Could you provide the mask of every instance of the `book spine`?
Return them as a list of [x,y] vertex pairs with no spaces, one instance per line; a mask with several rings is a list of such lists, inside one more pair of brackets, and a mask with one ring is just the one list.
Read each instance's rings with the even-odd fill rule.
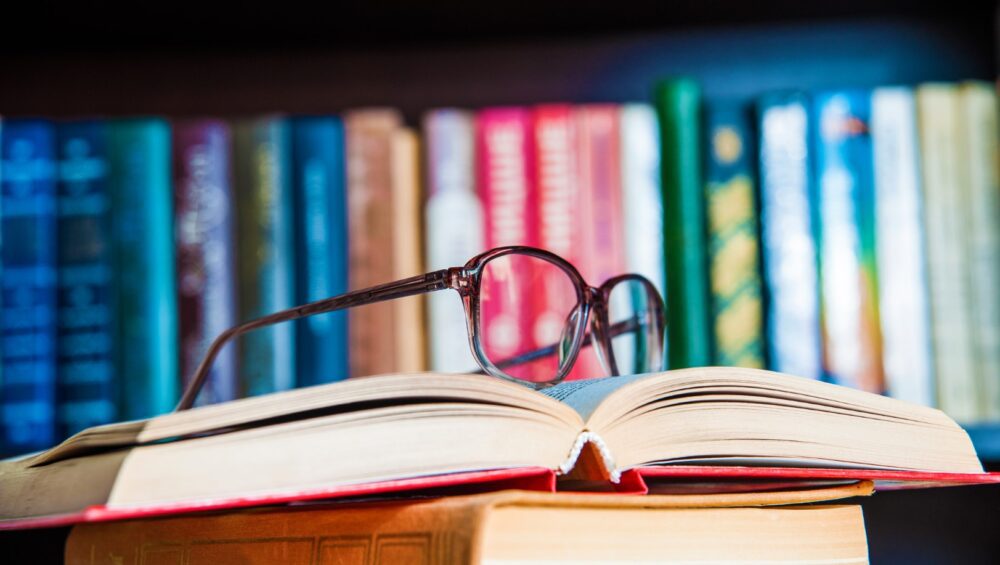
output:
[[929,406],[934,405],[934,383],[922,216],[923,207],[919,169],[920,158],[917,146],[916,118],[913,92],[905,88],[881,88],[875,90],[872,97],[871,134],[874,154],[877,266],[879,289],[879,314],[882,338],[882,358],[888,392],[890,396],[906,401]]
[[663,206],[660,188],[660,141],[655,110],[650,104],[625,104],[621,110],[621,156],[623,221],[625,228],[626,269],[644,276],[651,281],[663,297],[665,293],[665,271],[663,243]]
[[89,427],[112,422],[116,420],[115,327],[110,201],[107,131],[104,122],[86,121],[61,123],[56,130],[58,158],[58,226],[58,259],[57,365],[59,435],[64,438]]
[[880,335],[877,305],[877,282],[875,273],[873,159],[870,129],[870,92],[844,92],[821,93],[814,99],[816,158],[816,205],[820,219],[818,243],[820,259],[821,317],[824,341],[824,370],[828,380],[875,393],[884,392]]
[[[353,290],[394,281],[392,180],[391,176],[392,134],[402,125],[402,117],[393,109],[364,109],[350,112],[345,116],[347,163],[347,198],[349,209],[349,286]],[[395,339],[395,307],[390,302],[352,309],[348,312],[351,376],[363,376],[381,374],[395,371],[397,367],[397,355]]]
[[56,418],[57,222],[57,197],[54,129],[49,123],[39,120],[12,120],[5,123],[0,148],[0,227],[4,244],[0,252],[3,268],[0,281],[2,296],[0,347],[0,363],[3,367],[2,398],[2,425],[0,429],[0,451],[6,454],[16,454],[50,447],[56,440]]
[[[420,189],[419,146],[418,137],[412,129],[400,128],[395,131],[391,139],[391,161],[393,216],[393,281],[425,273],[420,245],[423,240],[421,213],[422,194]],[[397,354],[396,370],[404,372],[419,372],[427,369],[424,300],[423,295],[394,300],[392,305],[395,310],[393,331]]]
[[708,283],[707,279],[703,185],[701,181],[700,134],[701,95],[698,85],[689,79],[676,79],[658,84],[655,95],[661,138],[661,170],[664,217],[664,243],[666,266],[667,331],[670,369],[710,365],[712,352],[709,325]]
[[961,158],[968,184],[968,199],[965,204],[969,237],[969,266],[971,289],[971,319],[977,367],[977,379],[978,419],[985,421],[1000,421],[1000,297],[996,286],[1000,278],[1000,183],[997,164],[998,142],[997,94],[992,84],[970,80],[959,87],[959,97]]
[[[292,228],[292,195],[290,173],[290,131],[288,121],[279,117],[266,117],[236,123],[234,130],[234,175],[237,204],[239,320],[246,321],[293,307],[294,298],[294,273],[295,259]],[[292,388],[295,383],[295,324],[284,323],[246,333],[237,349],[242,391],[245,396],[259,395]]]
[[[484,209],[485,225],[484,243],[487,249],[507,245],[538,246],[537,196],[532,172],[534,168],[530,111],[514,107],[498,107],[481,111],[476,115],[477,155],[477,183]],[[499,359],[534,349],[536,342],[533,336],[534,308],[534,297],[518,296],[515,303],[506,302],[510,297],[498,296],[483,304],[482,319],[487,320],[502,320],[512,327],[484,331],[483,336],[486,349]],[[532,273],[517,273],[519,277],[531,277]]]
[[[463,265],[476,254],[484,251],[483,211],[474,182],[475,144],[474,122],[470,113],[450,108],[431,111],[424,119],[428,194],[425,206],[426,258],[428,271]],[[461,301],[451,292],[436,292],[428,295],[427,308],[430,348],[430,369],[437,372],[463,372],[473,370],[477,367],[468,344],[466,315]]]
[[[534,176],[536,191],[536,208],[538,216],[538,246],[560,256],[579,267],[579,262],[584,256],[576,246],[578,223],[584,223],[577,216],[580,204],[577,162],[577,134],[573,108],[568,105],[545,105],[532,109],[533,124]],[[539,273],[539,289],[534,297],[531,335],[540,346],[559,342],[567,313],[572,305],[567,303],[565,276],[557,270],[545,269]],[[593,352],[588,348],[582,351],[568,379],[602,376],[603,372],[593,357]]]
[[741,105],[719,103],[708,107],[706,113],[706,197],[710,283],[715,348],[714,359],[716,365],[764,368],[764,350],[762,288],[756,190],[752,159],[753,151],[750,118]]
[[173,210],[170,169],[170,126],[159,118],[113,121],[109,126],[109,157],[112,198],[115,272],[118,276],[117,372],[121,389],[120,394],[119,418],[140,419],[170,411],[177,401],[179,384],[177,352],[177,301],[174,253]]
[[[295,209],[300,216],[295,225],[297,270],[295,303],[303,304],[342,294],[348,291],[348,234],[344,134],[342,121],[333,117],[296,118],[292,123],[293,186]],[[349,376],[348,323],[347,310],[311,316],[296,322],[297,386],[307,386],[344,379]]]
[[761,244],[763,249],[768,360],[771,370],[818,380],[821,376],[821,352],[816,255],[810,199],[810,154],[808,146],[808,114],[806,96],[796,93],[777,93],[761,98],[758,108]]
[[[231,130],[225,122],[213,120],[191,120],[174,123],[173,151],[176,257],[179,322],[179,360],[182,382],[186,387],[212,341],[223,332],[236,324],[235,244],[233,235],[235,206],[231,170]],[[202,389],[199,402],[210,404],[236,399],[237,395],[236,346],[231,344],[224,348],[216,359]]]
[[916,91],[917,114],[924,190],[924,214],[926,235],[928,279],[938,407],[960,422],[974,421],[978,418],[977,382],[971,312],[973,306],[969,277],[968,218],[962,207],[968,202],[968,190],[959,150],[959,101],[956,87],[950,84],[928,83],[918,87]]
[[[613,105],[588,105],[577,108],[574,113],[577,147],[577,181],[576,204],[573,210],[573,241],[575,252],[573,261],[589,285],[598,286],[607,280],[624,272],[625,268],[620,155],[620,107]],[[594,347],[583,350],[571,377],[590,378],[607,375]],[[622,358],[618,369],[625,373],[633,373],[634,358]],[[624,299],[627,295],[620,292],[615,294],[615,298]],[[609,310],[616,310],[619,305],[609,304]],[[624,357],[625,348],[619,348]]]

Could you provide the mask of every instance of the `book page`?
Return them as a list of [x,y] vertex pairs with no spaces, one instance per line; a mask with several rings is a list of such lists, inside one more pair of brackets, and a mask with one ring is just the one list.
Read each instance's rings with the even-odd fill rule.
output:
[[586,421],[607,396],[624,386],[645,378],[655,376],[652,374],[633,375],[571,381],[567,381],[539,391],[543,394],[570,406]]

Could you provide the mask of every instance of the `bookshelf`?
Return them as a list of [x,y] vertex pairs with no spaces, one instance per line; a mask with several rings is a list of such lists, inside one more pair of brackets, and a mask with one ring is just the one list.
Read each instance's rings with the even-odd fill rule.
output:
[[[508,2],[474,6],[454,0],[415,4],[394,0],[316,6],[287,1],[264,9],[181,0],[138,7],[121,1],[103,2],[98,9],[86,4],[20,3],[4,19],[33,25],[5,26],[0,35],[0,68],[7,77],[0,91],[0,112],[6,117],[40,115],[57,117],[162,114],[173,116],[234,116],[268,112],[327,113],[364,105],[398,106],[412,125],[426,108],[450,105],[474,107],[512,103],[648,100],[654,79],[679,74],[697,77],[709,98],[743,98],[774,89],[909,84],[927,80],[994,79],[997,75],[997,19],[992,2],[913,4],[894,0],[803,3],[779,0],[751,3],[730,0],[714,3],[622,0],[611,10],[606,2]],[[882,494],[864,503],[874,562],[988,561],[1000,548],[988,525],[1000,508],[1000,488],[977,487],[920,492]],[[1000,469],[1000,424],[968,427],[979,454],[992,470]]]

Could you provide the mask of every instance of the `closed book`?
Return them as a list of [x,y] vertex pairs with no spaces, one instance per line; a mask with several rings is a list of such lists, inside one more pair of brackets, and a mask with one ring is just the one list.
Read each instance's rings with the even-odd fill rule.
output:
[[[303,304],[345,293],[348,289],[348,220],[347,211],[344,134],[342,121],[337,117],[298,117],[292,121],[292,168],[294,207],[300,218],[294,223],[297,269],[295,303]],[[311,316],[296,322],[296,385],[305,386],[343,379],[349,377],[349,364],[347,312],[343,311]]]
[[985,473],[966,432],[941,411],[850,388],[757,369],[708,367],[567,382],[539,391],[508,380],[476,374],[400,373],[348,380],[181,411],[150,419],[90,428],[47,451],[0,462],[0,528],[39,527],[364,496],[457,494],[513,488],[544,491],[587,491],[645,494],[781,493],[787,503],[810,498],[803,490],[906,488],[1000,482],[1000,473]]
[[970,280],[968,190],[960,150],[960,111],[957,87],[953,84],[927,83],[916,88],[916,103],[922,168],[928,281],[938,407],[960,421],[974,421],[978,418],[977,377],[972,313],[973,305]]
[[[179,318],[179,360],[182,382],[185,386],[197,369],[211,342],[220,334],[236,324],[236,241],[234,237],[236,207],[232,176],[232,137],[229,125],[221,120],[193,119],[174,122],[173,127],[173,157],[177,286]],[[219,353],[203,386],[199,402],[214,403],[237,398],[239,394],[236,363],[236,346],[229,344]]]
[[0,250],[0,287],[2,291],[0,324],[0,361],[4,380],[0,386],[0,420],[0,452],[12,454],[42,449],[57,442],[56,412],[57,264],[57,239],[56,135],[52,124],[42,120],[23,119],[5,121],[0,146],[0,222],[3,246]]
[[872,145],[870,128],[871,96],[870,91],[835,91],[819,94],[814,98],[816,201],[819,223],[818,248],[820,260],[821,315],[824,343],[824,370],[826,377],[835,382],[877,393],[884,392],[875,264],[875,201]]
[[652,282],[661,295],[665,296],[665,271],[663,241],[663,213],[662,194],[660,190],[660,139],[655,109],[651,105],[635,103],[622,105],[620,118],[621,126],[621,159],[623,214],[626,267],[628,271],[641,274]]
[[[620,106],[608,104],[578,106],[574,112],[574,127],[576,131],[576,184],[575,204],[572,210],[574,252],[572,261],[589,285],[598,286],[610,279],[625,272],[625,256],[620,157]],[[634,374],[636,360],[634,336],[625,334],[611,339],[617,367],[622,374]],[[602,366],[595,348],[589,347],[582,352],[570,377],[579,378],[602,374]],[[618,322],[625,313],[632,311],[628,290],[619,289],[610,296],[609,313],[611,323]],[[558,342],[555,338],[546,343]]]
[[113,252],[111,233],[111,203],[106,123],[98,120],[60,123],[56,130],[58,160],[58,277],[57,347],[58,415],[60,437],[67,437],[86,428],[115,421],[117,416],[117,375],[115,370],[116,322]]
[[[421,206],[423,199],[421,186],[419,138],[413,130],[408,128],[399,128],[393,134],[391,140],[392,230],[392,240],[393,272],[390,281],[421,275],[425,272],[422,251],[422,243],[424,239]],[[395,370],[405,372],[418,372],[427,370],[426,335],[426,322],[423,296],[399,298],[393,301],[394,315],[393,334],[385,337],[393,340],[397,357]]]
[[802,93],[770,93],[758,100],[759,172],[761,243],[763,251],[768,357],[769,369],[813,379],[821,378],[821,349],[819,312],[817,260],[811,203],[811,160],[808,139],[808,100]]
[[[283,117],[270,116],[239,121],[234,125],[234,173],[237,219],[238,271],[238,319],[243,323],[294,306],[295,257],[293,242],[293,222],[289,124]],[[286,323],[253,331],[244,336],[238,348],[238,361],[243,396],[253,396],[292,388],[295,384],[295,324]]]
[[717,102],[706,107],[705,171],[709,266],[714,342],[714,364],[763,368],[765,364],[764,327],[756,182],[753,156],[757,154],[753,142],[749,113],[741,103]]
[[170,126],[166,121],[156,118],[139,118],[109,122],[109,155],[115,251],[115,271],[117,278],[117,372],[119,376],[119,417],[125,419],[143,418],[171,410],[177,400],[179,384],[177,350],[177,306],[173,209],[170,162]]
[[[534,156],[531,111],[520,107],[495,107],[479,111],[476,115],[477,186],[484,210],[484,248],[516,245],[538,247],[539,232],[537,188],[534,176]],[[504,359],[534,350],[538,342],[534,336],[536,290],[510,288],[507,292],[494,292],[481,306],[481,337],[488,359]],[[509,264],[508,270],[518,269],[517,278],[531,281],[538,263],[523,261]],[[540,368],[536,373],[536,363],[527,363],[522,368],[523,375],[545,374]]]
[[618,563],[775,563],[782,562],[859,564],[868,562],[866,534],[860,505],[769,506],[765,495],[754,506],[740,506],[725,497],[703,501],[703,508],[670,496],[637,498],[627,496],[546,494],[512,490],[495,493],[441,498],[326,505],[294,509],[265,509],[232,513],[75,526],[66,542],[66,564],[94,564],[94,556],[129,559],[128,563],[173,562],[212,565],[219,563],[314,565],[529,563],[613,562]]
[[871,133],[874,155],[878,292],[883,364],[888,395],[899,399],[930,406],[935,404],[933,360],[925,250],[924,211],[914,95],[911,89],[900,87],[877,88],[872,96]]
[[664,248],[666,264],[666,312],[669,367],[676,368],[710,365],[712,360],[708,274],[706,262],[705,200],[701,178],[701,95],[699,86],[691,79],[676,79],[661,82],[655,90],[655,104],[658,111],[661,141],[661,170],[664,218]]
[[976,368],[977,420],[994,422],[1000,420],[1000,295],[997,291],[997,284],[1000,279],[1000,180],[998,176],[998,102],[995,87],[988,82],[970,81],[959,85],[960,141],[960,158],[968,188],[968,198],[965,204],[969,240],[969,254],[971,318]]
[[[426,165],[427,192],[424,213],[426,267],[429,271],[458,266],[484,250],[484,222],[482,206],[476,189],[475,176],[475,138],[473,118],[470,112],[454,109],[438,109],[425,114],[423,124]],[[427,295],[427,308],[430,370],[444,372],[465,372],[477,366],[468,346],[466,316],[461,299],[452,293],[438,292]]]
[[[345,124],[347,163],[347,196],[349,216],[349,287],[353,290],[365,288],[394,280],[392,161],[392,140],[394,132],[402,126],[402,117],[396,110],[381,108],[352,110],[344,116]],[[395,305],[386,302],[353,309],[348,314],[349,328],[350,376],[365,376],[397,370],[397,355],[395,339]]]

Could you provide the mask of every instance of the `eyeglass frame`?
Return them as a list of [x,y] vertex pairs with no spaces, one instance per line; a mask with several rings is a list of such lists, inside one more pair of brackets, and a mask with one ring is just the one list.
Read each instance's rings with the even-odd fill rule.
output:
[[[589,286],[576,268],[563,258],[547,250],[526,246],[503,246],[488,250],[473,257],[463,266],[443,269],[330,297],[277,312],[236,325],[219,334],[212,342],[187,385],[174,411],[182,411],[193,407],[214,362],[223,347],[236,337],[257,329],[310,316],[448,289],[456,290],[462,299],[466,314],[469,343],[477,362],[486,374],[539,389],[555,385],[564,380],[572,369],[583,347],[592,343],[607,363],[606,369],[614,376],[620,375],[611,342],[612,338],[635,329],[635,318],[614,324],[609,323],[608,306],[612,289],[627,279],[640,283],[648,296],[655,300],[653,327],[657,334],[654,338],[663,346],[666,326],[664,302],[652,282],[644,276],[634,273],[626,273],[610,278],[598,287]],[[577,300],[574,309],[580,309],[568,355],[554,379],[542,382],[516,378],[504,373],[501,367],[532,361],[554,353],[559,344],[553,344],[495,363],[485,354],[481,337],[481,284],[483,269],[491,260],[513,254],[529,256],[549,262],[561,269],[573,282]]]

